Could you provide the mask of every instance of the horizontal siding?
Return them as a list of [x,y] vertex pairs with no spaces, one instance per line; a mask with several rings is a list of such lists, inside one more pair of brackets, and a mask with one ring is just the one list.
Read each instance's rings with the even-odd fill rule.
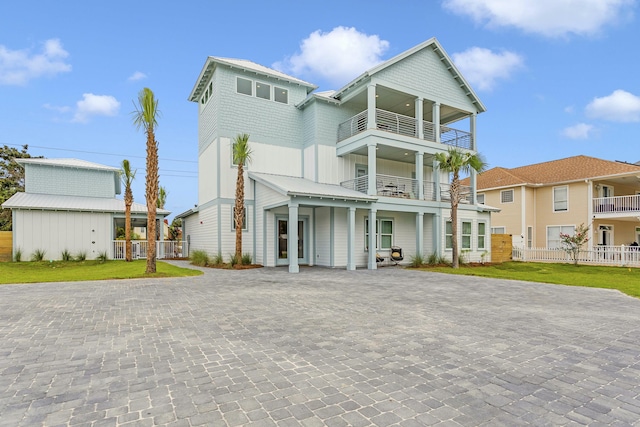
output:
[[[113,171],[82,169],[49,166],[51,165],[27,164],[25,168],[25,191],[29,193],[91,197],[110,198],[115,197],[116,184],[116,180],[119,179]],[[86,185],[89,181],[92,185]]]

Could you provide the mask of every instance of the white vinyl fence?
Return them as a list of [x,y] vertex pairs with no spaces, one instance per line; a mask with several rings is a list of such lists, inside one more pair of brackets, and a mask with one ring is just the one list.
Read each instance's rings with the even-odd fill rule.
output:
[[[188,241],[158,241],[156,244],[156,259],[162,259],[179,258],[188,257]],[[147,255],[147,240],[132,240],[132,259],[145,259]],[[112,246],[112,259],[117,260],[124,260],[126,255],[125,252],[125,240],[114,240]]]
[[[636,246],[622,246],[597,246],[590,250],[581,250],[578,256],[578,264],[611,265],[619,266],[640,267],[640,247]],[[513,260],[536,262],[553,262],[572,263],[573,261],[570,255],[566,252],[560,249],[536,248],[525,248],[513,246]]]

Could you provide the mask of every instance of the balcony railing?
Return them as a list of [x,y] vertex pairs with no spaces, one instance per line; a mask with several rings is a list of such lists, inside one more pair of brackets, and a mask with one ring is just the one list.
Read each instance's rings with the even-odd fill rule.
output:
[[[470,186],[459,185],[459,193],[461,197],[460,203],[472,203],[473,199],[473,195]],[[450,192],[450,184],[440,184],[440,197],[442,201],[451,201]]]
[[640,195],[624,195],[626,196],[605,197],[593,198],[593,213],[619,213],[640,212]]
[[[410,178],[380,174],[376,174],[376,195],[380,196],[401,198],[408,199],[418,199],[419,192],[418,180]],[[368,189],[368,177],[365,175],[352,180],[345,181],[340,184],[343,187],[358,191],[366,194]],[[423,181],[424,191],[423,200],[432,201],[436,201],[437,188],[436,183],[429,181]],[[463,197],[461,203],[472,203],[471,187],[467,186],[460,186],[460,192]],[[443,201],[450,201],[450,184],[440,184],[440,199]]]
[[[377,129],[395,134],[413,137],[418,137],[418,122],[416,118],[399,114],[384,110],[376,109],[376,123]],[[338,125],[338,131],[337,140],[340,142],[348,138],[364,131],[368,129],[368,112],[365,110]],[[471,150],[472,144],[471,133],[464,131],[444,126],[440,126],[440,140],[443,144]],[[435,142],[435,127],[433,123],[424,120],[423,125],[423,139]]]

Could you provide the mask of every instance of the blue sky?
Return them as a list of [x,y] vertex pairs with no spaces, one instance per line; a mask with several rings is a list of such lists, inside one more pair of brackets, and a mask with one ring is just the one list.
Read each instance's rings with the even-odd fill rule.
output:
[[0,144],[19,146],[27,143],[31,154],[54,158],[77,158],[118,167],[125,157],[139,170],[133,187],[135,201],[144,203],[145,136],[132,125],[130,113],[139,90],[146,86],[155,91],[162,114],[157,132],[160,161],[160,183],[168,190],[167,208],[177,215],[197,203],[197,105],[186,100],[208,55],[241,58],[279,69],[318,85],[320,90],[337,89],[368,68],[430,38],[436,36],[488,109],[477,118],[478,148],[491,166],[513,167],[582,154],[611,160],[640,161],[640,77],[638,0],[458,0],[424,1],[394,0],[234,2],[196,0],[183,2],[114,0],[107,2],[68,1],[50,2],[23,0],[0,4]]

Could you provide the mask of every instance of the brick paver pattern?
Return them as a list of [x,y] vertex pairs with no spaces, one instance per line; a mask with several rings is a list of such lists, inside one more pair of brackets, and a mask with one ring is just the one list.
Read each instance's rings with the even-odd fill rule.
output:
[[12,285],[0,286],[0,426],[393,426],[639,425],[640,415],[640,301],[615,291],[436,274],[389,267],[373,271],[349,271],[302,267],[299,274],[289,274],[284,268],[237,271],[208,269],[201,277]]

